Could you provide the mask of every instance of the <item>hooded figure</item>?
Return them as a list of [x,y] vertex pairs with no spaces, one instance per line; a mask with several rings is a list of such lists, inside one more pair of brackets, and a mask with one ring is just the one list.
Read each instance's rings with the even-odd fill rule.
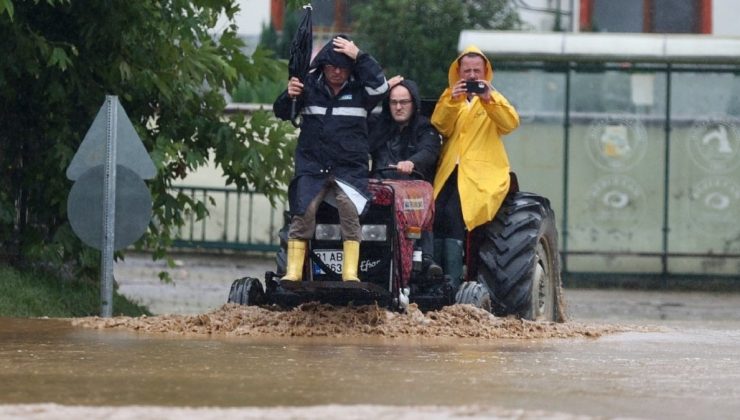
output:
[[[436,241],[444,239],[444,250],[434,254],[444,254],[447,273],[452,265],[453,276],[462,275],[462,246],[466,233],[494,218],[508,192],[510,183],[510,166],[501,136],[511,132],[519,126],[519,115],[505,97],[492,87],[493,70],[490,62],[476,46],[469,46],[451,63],[448,73],[449,87],[441,94],[431,118],[432,123],[442,135],[444,139],[434,183],[435,200],[437,204],[435,231],[435,249],[442,245]],[[479,81],[482,88],[480,92],[473,93],[466,90],[466,81]]]
[[436,199],[450,175],[457,168],[457,185],[461,200],[463,220],[468,231],[493,219],[509,189],[509,179],[510,166],[501,136],[511,132],[519,126],[519,115],[503,95],[491,88],[490,102],[486,103],[478,96],[474,96],[470,101],[463,99],[454,99],[451,94],[452,89],[462,77],[459,73],[460,59],[470,53],[476,54],[484,59],[485,73],[482,78],[489,83],[493,80],[493,70],[490,62],[477,47],[469,46],[451,64],[448,73],[449,87],[441,94],[432,116],[432,123],[439,131],[445,139],[434,183]]
[[[290,211],[293,216],[289,232],[287,280],[300,280],[306,241],[312,238],[315,230],[315,211],[323,197],[336,198],[345,245],[345,266],[351,266],[351,259],[359,250],[359,214],[363,213],[369,198],[367,186],[369,148],[368,144],[367,115],[383,97],[388,87],[383,71],[377,62],[368,54],[359,50],[347,36],[339,35],[326,44],[318,53],[311,64],[311,70],[304,81],[291,80],[287,88],[275,101],[273,109],[276,116],[284,120],[291,119],[291,89],[303,116],[295,156],[295,173],[289,187],[289,199]],[[343,278],[357,280],[355,262],[354,273],[343,273]],[[348,199],[354,207],[353,213],[343,205]],[[353,248],[348,254],[346,246]]]
[[[327,177],[332,176],[352,187],[364,200],[357,201],[358,213],[362,213],[369,194],[367,189],[368,155],[369,151],[366,119],[369,111],[373,109],[387,91],[387,83],[383,72],[378,63],[368,54],[360,51],[356,60],[334,50],[330,41],[317,54],[311,64],[311,70],[304,82],[304,92],[298,99],[298,106],[303,116],[295,156],[295,174],[289,189],[290,210],[292,214],[303,214],[307,206],[319,191]],[[327,85],[323,69],[328,65],[351,70],[350,77],[336,96]],[[290,99],[286,90],[277,99],[273,106],[276,117],[289,120]],[[345,39],[350,39],[342,34],[338,36]]]
[[[370,120],[370,140],[373,169],[384,168],[395,164],[398,171],[385,171],[377,174],[383,178],[406,179],[415,177],[404,173],[402,167],[408,165],[405,169],[419,172],[428,183],[433,181],[436,164],[440,149],[441,137],[425,116],[421,115],[421,101],[417,84],[410,80],[402,80],[390,89],[390,95],[383,101],[382,110],[379,116],[372,116]],[[430,279],[441,278],[443,273],[441,267],[433,260],[433,236],[431,231],[423,231],[421,235],[422,264],[421,272]]]
[[[410,94],[412,102],[407,105],[410,117],[403,126],[394,119],[392,108],[402,105],[391,106],[389,96],[383,101],[382,110],[379,116],[371,116],[370,123],[370,143],[372,160],[374,169],[386,167],[407,160],[413,163],[413,169],[421,174],[426,181],[432,183],[440,150],[441,138],[439,134],[426,117],[421,115],[421,100],[418,87],[414,81],[406,79],[401,81],[389,91],[393,92],[399,85],[406,88]],[[409,178],[404,175],[384,173],[383,177],[394,178]]]

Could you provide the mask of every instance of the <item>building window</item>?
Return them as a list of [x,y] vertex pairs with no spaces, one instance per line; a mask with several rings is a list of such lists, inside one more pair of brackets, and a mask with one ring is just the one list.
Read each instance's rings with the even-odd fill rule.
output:
[[711,0],[623,0],[619,1],[607,0],[581,0],[581,26],[583,30],[596,32],[691,33],[711,33]]
[[646,22],[646,28],[645,32],[660,33],[694,33],[698,32],[698,23],[697,2],[684,0],[653,0],[648,2],[649,6]]
[[642,32],[643,28],[643,0],[623,0],[618,2],[606,0],[593,0],[593,10],[591,18],[591,27],[593,31],[600,32]]

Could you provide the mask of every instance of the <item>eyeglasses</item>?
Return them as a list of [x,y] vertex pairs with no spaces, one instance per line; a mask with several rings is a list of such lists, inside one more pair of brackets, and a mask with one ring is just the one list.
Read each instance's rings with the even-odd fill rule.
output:
[[412,99],[405,99],[401,100],[390,100],[389,102],[391,106],[401,105],[402,106],[406,106],[412,103],[413,102]]
[[341,71],[348,71],[349,69],[345,67],[341,67],[332,65],[330,64],[326,64],[324,68],[330,72]]

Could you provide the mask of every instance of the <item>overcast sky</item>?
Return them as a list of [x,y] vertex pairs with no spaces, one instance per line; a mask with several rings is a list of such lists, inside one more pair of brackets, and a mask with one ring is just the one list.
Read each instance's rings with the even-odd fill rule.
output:
[[237,17],[236,22],[239,28],[239,33],[247,35],[259,35],[261,32],[262,24],[266,24],[269,22],[270,0],[239,0],[240,7],[241,11]]

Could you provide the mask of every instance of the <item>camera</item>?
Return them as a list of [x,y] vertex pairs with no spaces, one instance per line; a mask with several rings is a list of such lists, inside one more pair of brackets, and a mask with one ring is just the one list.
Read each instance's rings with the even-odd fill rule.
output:
[[477,81],[466,81],[466,91],[469,93],[482,93],[484,92],[486,87],[485,82]]

